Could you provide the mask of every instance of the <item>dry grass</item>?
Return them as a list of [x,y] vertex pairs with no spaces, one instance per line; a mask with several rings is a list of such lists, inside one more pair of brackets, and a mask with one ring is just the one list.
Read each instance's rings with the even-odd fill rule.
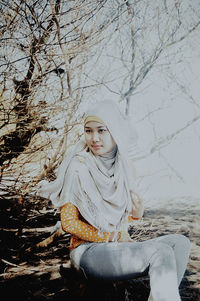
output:
[[[24,251],[27,247],[35,244],[48,236],[58,217],[54,215],[52,208],[45,212],[37,208],[33,208],[28,211],[24,208],[20,214],[13,215],[14,211],[5,208],[2,212],[7,213],[7,217],[4,216],[4,224],[1,229],[2,238],[1,257],[1,281],[0,285],[1,291],[7,295],[6,300],[12,300],[17,297],[21,298],[22,296],[27,300],[80,300],[84,299],[107,300],[123,300],[146,301],[149,291],[149,282],[148,278],[143,278],[132,281],[111,284],[99,283],[89,283],[74,271],[70,266],[68,244],[69,246],[69,235],[64,235],[51,245],[45,248],[33,250],[30,254]],[[199,220],[200,210],[200,206],[196,204],[188,206],[180,202],[166,205],[155,209],[147,208],[143,219],[131,225],[130,230],[132,237],[138,241],[156,237],[165,234],[176,233],[180,233],[189,237],[192,243],[191,255],[186,274],[181,284],[180,291],[183,301],[196,301],[200,300],[200,238],[199,234],[200,226]],[[21,227],[13,227],[17,225]]]

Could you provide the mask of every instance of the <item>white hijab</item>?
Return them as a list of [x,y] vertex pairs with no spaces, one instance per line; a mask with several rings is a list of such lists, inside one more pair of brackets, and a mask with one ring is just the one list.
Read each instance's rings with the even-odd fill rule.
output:
[[60,207],[68,202],[73,203],[78,209],[81,214],[89,223],[100,231],[114,231],[120,229],[121,225],[127,220],[128,215],[132,208],[131,201],[130,191],[136,194],[134,183],[133,175],[130,167],[130,163],[128,153],[132,140],[132,134],[130,125],[126,117],[121,112],[116,104],[111,101],[106,101],[95,104],[85,115],[85,119],[89,116],[95,116],[101,119],[106,125],[116,144],[116,146],[108,153],[102,156],[95,156],[88,148],[85,142],[85,139],[81,139],[73,148],[60,165],[58,172],[57,178],[53,183],[49,183],[40,190],[40,195],[49,198],[56,207]]

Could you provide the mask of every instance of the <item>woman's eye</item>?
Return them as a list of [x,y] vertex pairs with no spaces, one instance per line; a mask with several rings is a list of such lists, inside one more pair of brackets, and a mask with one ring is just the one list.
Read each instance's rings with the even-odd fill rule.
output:
[[106,129],[100,129],[99,132],[101,133],[106,132]]
[[[99,128],[98,133],[102,133],[108,131],[105,129],[100,129]],[[88,133],[92,133],[92,130],[90,129],[85,129],[85,132]]]

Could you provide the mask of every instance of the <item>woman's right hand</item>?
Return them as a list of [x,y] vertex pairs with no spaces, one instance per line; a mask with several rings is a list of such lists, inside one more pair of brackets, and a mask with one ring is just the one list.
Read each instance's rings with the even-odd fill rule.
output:
[[133,239],[132,239],[127,231],[121,231],[117,233],[115,232],[111,232],[110,239],[109,237],[109,242],[116,242],[114,241],[121,242],[133,242]]
[[120,231],[119,233],[119,237],[118,242],[133,242],[133,239],[132,239],[127,231]]

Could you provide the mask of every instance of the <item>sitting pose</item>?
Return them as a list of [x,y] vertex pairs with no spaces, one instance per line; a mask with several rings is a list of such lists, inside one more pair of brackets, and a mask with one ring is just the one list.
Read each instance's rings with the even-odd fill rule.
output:
[[85,115],[84,126],[84,137],[73,148],[63,161],[59,169],[57,179],[48,186],[47,192],[54,205],[60,208],[62,229],[71,234],[70,249],[70,258],[75,267],[83,271],[87,278],[111,280],[127,280],[142,275],[149,274],[151,291],[148,301],[180,301],[179,286],[187,266],[190,250],[190,242],[185,236],[177,234],[166,235],[141,242],[137,242],[128,235],[127,226],[130,219],[140,219],[143,214],[143,206],[136,189],[132,170],[132,163],[129,157],[129,152],[132,141],[131,128],[126,118],[115,103],[103,101],[92,106]]

